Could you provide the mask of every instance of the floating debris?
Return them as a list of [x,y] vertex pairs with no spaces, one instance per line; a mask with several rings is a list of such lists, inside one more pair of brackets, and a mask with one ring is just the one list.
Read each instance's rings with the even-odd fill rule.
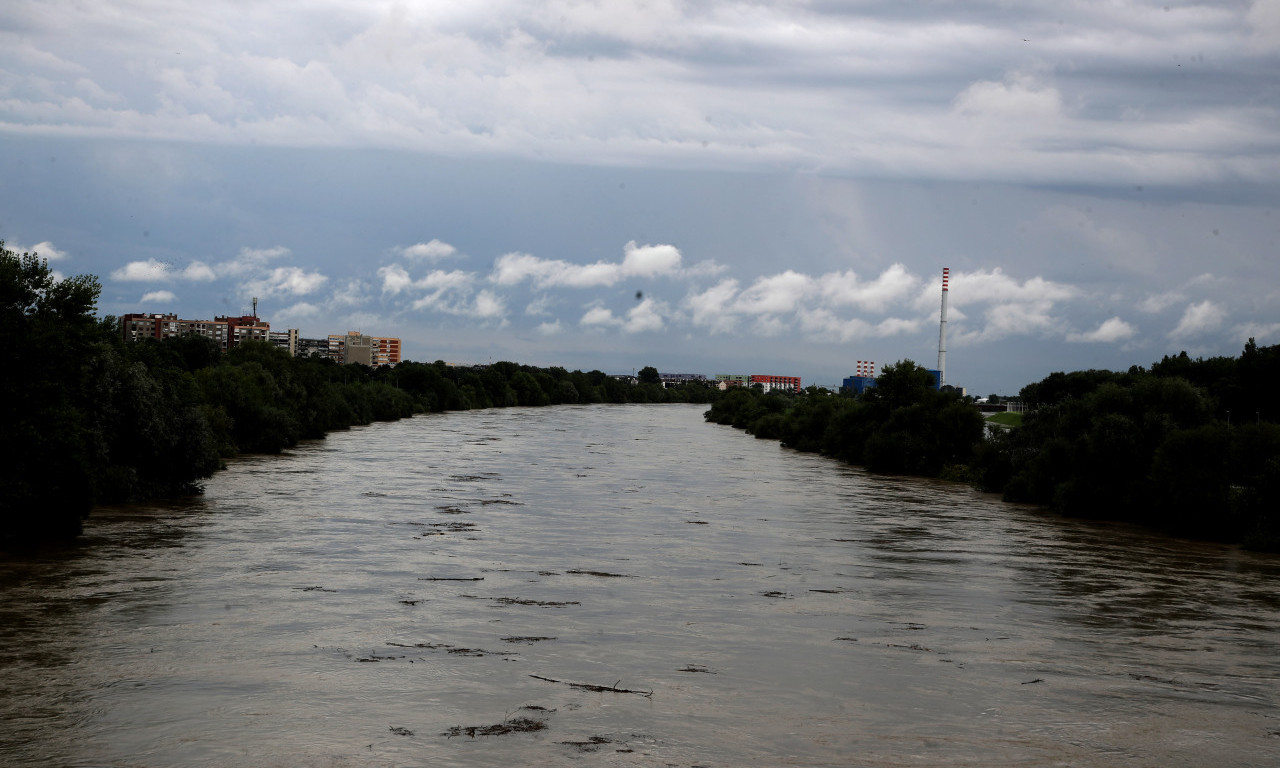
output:
[[1035,684],[1041,683],[1045,682],[1043,678],[1037,678],[1029,681],[1025,681],[1021,683],[1022,685]]
[[357,658],[357,661],[365,663],[378,662],[389,660],[403,659],[407,657],[403,656],[379,656],[374,651],[370,656]]
[[450,521],[448,522],[426,524],[430,527],[440,531],[458,532],[474,530],[477,526],[475,523],[456,521]]
[[533,732],[546,729],[548,725],[543,721],[525,717],[518,717],[501,723],[485,726],[471,726],[467,727],[455,726],[442,734],[450,738],[455,736],[466,735],[473,738],[479,736],[505,735],[510,733]]
[[457,482],[474,482],[482,480],[496,478],[500,476],[496,473],[492,472],[485,472],[477,474],[456,474],[450,476],[446,479]]
[[405,736],[413,736],[414,732],[406,728],[394,726],[389,727],[390,732],[396,735]]
[[575,688],[595,692],[607,692],[639,695],[648,698],[652,697],[653,691],[645,691],[617,688],[621,681],[619,680],[612,686],[605,686],[592,684],[569,682],[531,674],[530,677],[541,680],[553,683],[562,684]]
[[762,596],[780,599],[791,599],[792,596],[788,593],[780,591],[767,591],[760,593]]
[[546,636],[511,636],[500,638],[504,642],[518,644],[530,644],[538,642],[557,639],[556,637]]
[[701,665],[687,665],[677,670],[678,672],[696,673],[717,674],[715,671]]
[[[433,650],[444,650],[449,654],[473,657],[480,657],[490,655],[506,656],[515,655],[514,652],[497,652],[476,648],[460,647],[444,643],[427,643],[407,644],[388,641],[387,645],[394,647]],[[370,660],[382,660],[389,657],[377,657]]]
[[1182,685],[1181,681],[1170,678],[1159,678],[1146,674],[1132,673],[1128,673],[1128,676],[1133,679],[1146,682],[1153,682],[1177,686]]
[[484,580],[484,577],[419,577],[418,580],[429,581],[479,581]]
[[488,600],[507,605],[524,605],[546,607],[559,607],[573,605],[580,605],[580,601],[544,601],[528,599],[504,597],[487,597],[463,594],[459,596],[464,598],[482,600]]
[[293,589],[306,592],[327,592],[332,593],[338,590],[330,589],[320,586],[309,586],[307,587],[296,587]]
[[437,506],[436,509],[439,513],[454,515],[471,514],[469,511],[456,506]]
[[565,572],[568,574],[575,575],[586,575],[607,578],[632,578],[634,577],[624,574],[600,571],[588,570],[572,569]]
[[591,736],[587,741],[565,741],[555,742],[558,744],[575,747],[579,752],[597,752],[602,745],[613,743],[613,740],[603,736]]

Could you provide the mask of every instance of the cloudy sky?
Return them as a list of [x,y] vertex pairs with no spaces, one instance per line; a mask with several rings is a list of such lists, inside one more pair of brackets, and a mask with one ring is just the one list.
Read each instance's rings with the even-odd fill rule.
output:
[[172,312],[192,319],[247,312],[253,295],[273,328],[298,327],[306,337],[350,330],[402,337],[408,359],[471,362],[499,360],[621,372],[652,364],[665,372],[801,374],[806,383],[835,384],[861,360],[937,362],[941,269],[950,267],[947,380],[977,393],[1011,393],[1055,370],[1146,366],[1166,354],[1237,355],[1248,337],[1280,344],[1280,0],[1189,2],[987,0],[918,2],[506,1],[236,3],[186,0],[8,0],[0,6],[0,235],[10,248],[38,250],[61,274],[96,273],[103,282],[101,313]]

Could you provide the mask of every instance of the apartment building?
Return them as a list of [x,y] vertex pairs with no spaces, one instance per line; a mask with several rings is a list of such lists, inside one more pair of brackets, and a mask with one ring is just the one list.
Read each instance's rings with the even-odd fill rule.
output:
[[762,390],[766,392],[776,389],[797,392],[801,389],[801,377],[752,374],[717,374],[715,378],[719,389],[723,390],[733,387],[761,385]]
[[336,361],[344,364],[359,363],[375,367],[383,365],[397,365],[401,360],[401,342],[399,338],[370,336],[357,331],[349,331],[344,335],[331,334],[327,338],[327,347],[329,356]]
[[138,341],[145,338],[166,339],[193,333],[212,339],[221,350],[229,350],[248,340],[264,341],[286,350],[294,357],[323,356],[344,364],[358,362],[370,366],[395,365],[401,362],[401,339],[394,337],[377,337],[351,331],[343,335],[330,335],[322,339],[301,338],[299,330],[271,331],[269,323],[253,315],[235,316],[218,316],[213,320],[189,320],[180,318],[175,314],[155,314],[131,313],[121,317],[122,334],[125,341]]

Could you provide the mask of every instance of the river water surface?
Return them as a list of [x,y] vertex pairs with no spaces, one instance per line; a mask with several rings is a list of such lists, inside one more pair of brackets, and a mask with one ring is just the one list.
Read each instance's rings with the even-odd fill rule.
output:
[[694,406],[591,406],[448,413],[356,429],[278,456],[240,459],[210,481],[205,496],[176,503],[100,509],[75,547],[0,565],[0,766],[488,766],[535,765],[746,766],[1276,766],[1280,751],[1280,558],[1150,535],[1132,528],[1065,521],[949,483],[877,476],[704,422]]

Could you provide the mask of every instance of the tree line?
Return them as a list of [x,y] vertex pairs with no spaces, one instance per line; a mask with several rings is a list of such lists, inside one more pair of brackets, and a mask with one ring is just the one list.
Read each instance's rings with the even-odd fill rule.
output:
[[1251,338],[1238,358],[1191,359],[1183,352],[1146,368],[1136,367],[1124,372],[1092,370],[1053,374],[1022,389],[1019,397],[1030,409],[1017,429],[988,428],[970,400],[953,391],[933,389],[931,374],[910,360],[886,366],[875,387],[855,398],[810,388],[799,394],[738,388],[714,404],[705,417],[802,451],[816,451],[878,472],[911,474],[970,482],[1009,501],[1033,503],[1066,515],[1135,522],[1180,535],[1242,543],[1256,549],[1280,551],[1280,405],[1273,384],[1280,379],[1280,346],[1258,347]]
[[1189,358],[1186,353],[1166,357],[1148,369],[1136,366],[1125,372],[1091,370],[1053,374],[1022,389],[1021,396],[1030,408],[1018,429],[998,432],[978,446],[973,469],[981,488],[1001,493],[1006,500],[1040,504],[1067,515],[1133,521],[1182,535],[1244,543],[1254,548],[1280,551],[1280,405],[1273,388],[1280,374],[1280,346],[1260,347],[1250,338],[1239,357]]
[[297,358],[267,342],[247,342],[225,352],[212,340],[198,335],[125,343],[118,319],[94,316],[102,286],[92,274],[60,279],[37,254],[17,254],[0,245],[0,410],[0,548],[53,539],[74,538],[94,505],[194,493],[228,458],[243,453],[277,453],[302,441],[360,424],[404,418],[416,413],[478,408],[584,403],[708,402],[715,391],[699,385],[662,388],[654,369],[643,370],[645,383],[633,384],[602,373],[526,366],[508,362],[472,367],[410,362],[376,368],[318,358]]
[[956,391],[935,389],[932,374],[910,360],[885,366],[875,386],[856,398],[811,387],[798,394],[776,389],[765,393],[753,387],[736,387],[716,402],[706,414],[706,420],[741,428],[763,439],[777,439],[790,448],[826,454],[849,463],[863,465],[876,472],[934,476],[953,473],[970,463],[984,430],[984,418]]

